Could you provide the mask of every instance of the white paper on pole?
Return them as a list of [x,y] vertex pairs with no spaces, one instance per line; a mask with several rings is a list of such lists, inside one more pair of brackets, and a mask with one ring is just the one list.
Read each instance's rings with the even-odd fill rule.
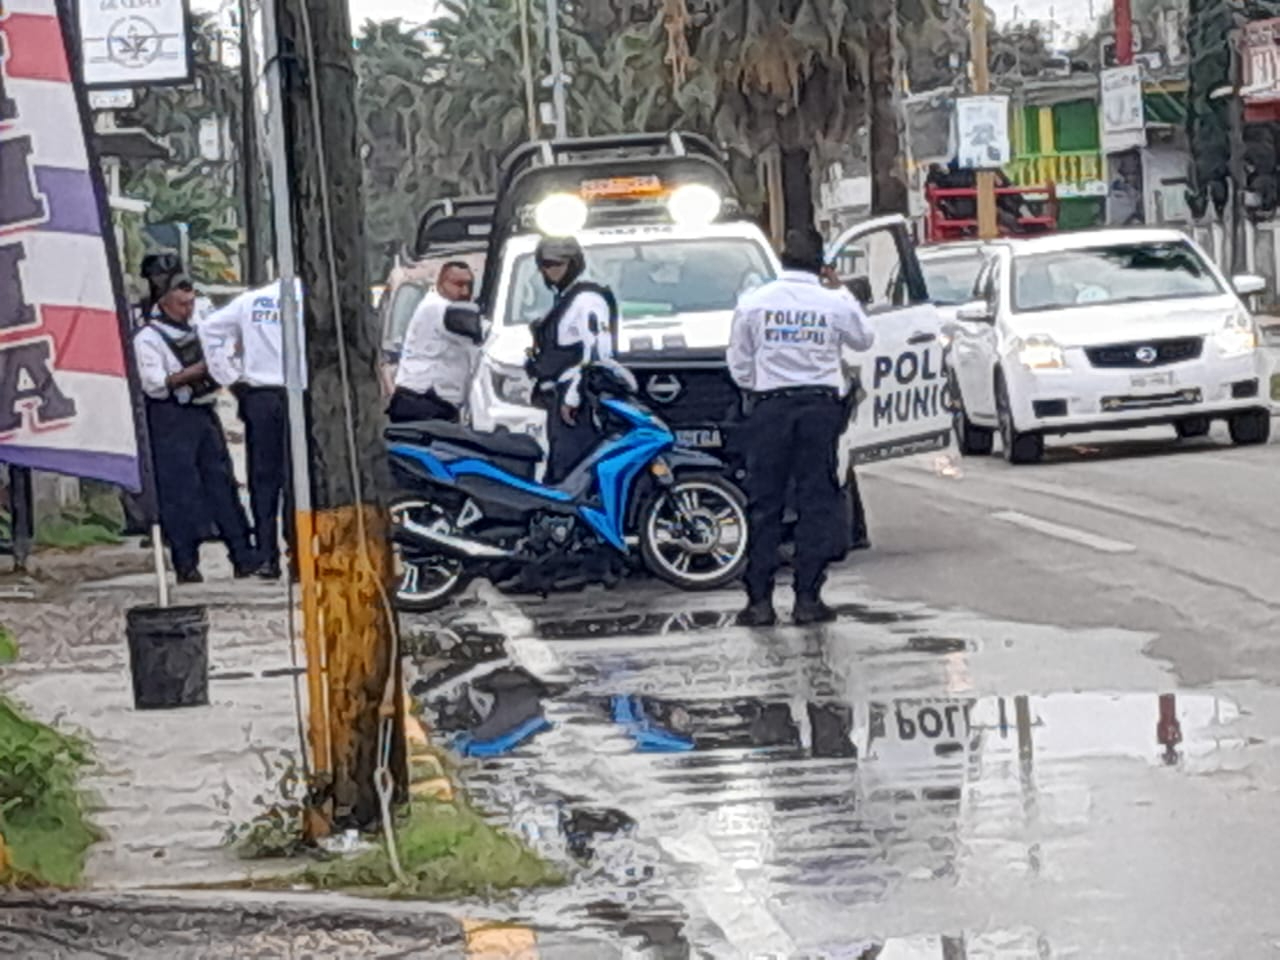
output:
[[130,86],[185,81],[191,77],[187,0],[78,0],[78,14],[83,56],[83,80],[87,86]]
[[1146,145],[1145,116],[1142,88],[1141,67],[1137,64],[1103,70],[1101,76],[1101,103],[1100,118],[1103,153],[1115,153]]
[[1007,165],[1012,160],[1009,131],[1009,109],[1008,98],[1004,96],[975,96],[958,99],[956,109],[956,122],[958,133],[957,163],[964,169],[995,169]]

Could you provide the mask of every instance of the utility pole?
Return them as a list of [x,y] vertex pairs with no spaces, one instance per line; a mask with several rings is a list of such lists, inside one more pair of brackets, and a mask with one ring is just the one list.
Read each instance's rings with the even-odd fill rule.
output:
[[[988,47],[988,24],[985,0],[970,0],[971,22],[971,57],[974,94],[985,95],[990,94],[990,81]],[[992,240],[998,238],[998,224],[995,191],[995,173],[989,170],[979,170],[976,175],[979,239]]]
[[253,288],[261,287],[266,281],[262,224],[264,205],[259,172],[260,153],[256,115],[257,111],[254,94],[256,89],[257,69],[252,33],[252,0],[239,0],[240,45],[241,122],[240,153],[247,263],[246,275],[247,285]]
[[539,140],[539,118],[530,45],[529,0],[518,0],[521,18],[521,37],[523,64],[523,75],[525,87],[527,116],[530,141]]
[[[390,598],[389,520],[381,496],[386,487],[376,332],[371,321],[365,262],[361,165],[357,149],[354,67],[347,0],[269,0],[275,4],[283,98],[284,158],[277,158],[289,181],[305,319],[306,417],[291,421],[292,437],[305,436],[312,511],[299,510],[300,575],[307,632],[312,725],[323,722],[326,730],[311,733],[314,769],[311,809],[319,821],[341,827],[368,827],[382,819],[384,785],[403,797],[407,782],[395,616]],[[316,695],[323,697],[323,720],[317,717]]]
[[547,23],[549,56],[552,75],[552,84],[553,106],[557,139],[565,139],[567,135],[567,125],[565,77],[561,54],[558,21],[558,0],[547,0]]

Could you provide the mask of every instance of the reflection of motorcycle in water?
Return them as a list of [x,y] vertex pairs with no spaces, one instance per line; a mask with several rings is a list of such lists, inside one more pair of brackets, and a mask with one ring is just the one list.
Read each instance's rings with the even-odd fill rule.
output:
[[[611,719],[625,729],[640,752],[682,752],[724,749],[803,749],[805,738],[788,702],[764,702],[751,698],[721,701],[679,701],[641,696],[614,696],[607,704]],[[805,705],[809,732],[808,752],[814,757],[831,758],[856,757],[858,752],[853,740],[854,721],[852,708],[837,702],[810,702]]]
[[396,598],[403,609],[423,612],[441,607],[472,578],[483,577],[506,589],[540,593],[598,582],[612,584],[635,563],[632,544],[649,571],[684,590],[710,590],[735,580],[746,563],[747,525],[745,499],[716,457],[678,446],[673,431],[629,395],[629,386],[603,372],[583,390],[589,400],[578,415],[595,417],[602,429],[600,443],[561,485],[545,486],[532,479],[543,450],[534,438],[507,434],[482,434],[448,423],[401,424],[387,429],[391,470],[406,495],[391,506],[401,579]]
[[[494,757],[512,752],[551,726],[543,711],[542,702],[550,693],[549,688],[526,670],[517,667],[486,664],[481,667],[445,671],[416,691],[431,716],[433,729],[452,735],[450,746],[465,757]],[[480,676],[473,676],[477,669],[483,671]]]

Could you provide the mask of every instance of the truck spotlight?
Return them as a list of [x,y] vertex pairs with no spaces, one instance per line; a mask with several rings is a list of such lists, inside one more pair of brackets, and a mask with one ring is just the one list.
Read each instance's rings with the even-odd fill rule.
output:
[[540,233],[548,236],[565,237],[575,234],[585,226],[588,218],[588,207],[580,197],[564,193],[557,193],[548,196],[538,203],[534,215],[535,223]]
[[720,214],[723,202],[719,193],[710,187],[702,184],[687,184],[674,189],[668,201],[668,208],[673,220],[678,224],[685,226],[704,226],[713,223]]

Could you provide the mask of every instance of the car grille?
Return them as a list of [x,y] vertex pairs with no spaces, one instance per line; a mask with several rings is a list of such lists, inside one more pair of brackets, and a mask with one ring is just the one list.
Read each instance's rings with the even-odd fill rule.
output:
[[[1203,351],[1203,337],[1145,341],[1086,348],[1085,352],[1093,367],[1112,368],[1139,368],[1144,369],[1198,359]],[[1156,352],[1155,358],[1149,361],[1139,359],[1138,352],[1148,347]]]
[[[740,394],[726,367],[687,369],[632,369],[638,381],[640,398],[672,427],[723,425],[739,419]],[[673,385],[678,385],[678,392],[673,391]],[[674,392],[674,398],[667,398]]]

